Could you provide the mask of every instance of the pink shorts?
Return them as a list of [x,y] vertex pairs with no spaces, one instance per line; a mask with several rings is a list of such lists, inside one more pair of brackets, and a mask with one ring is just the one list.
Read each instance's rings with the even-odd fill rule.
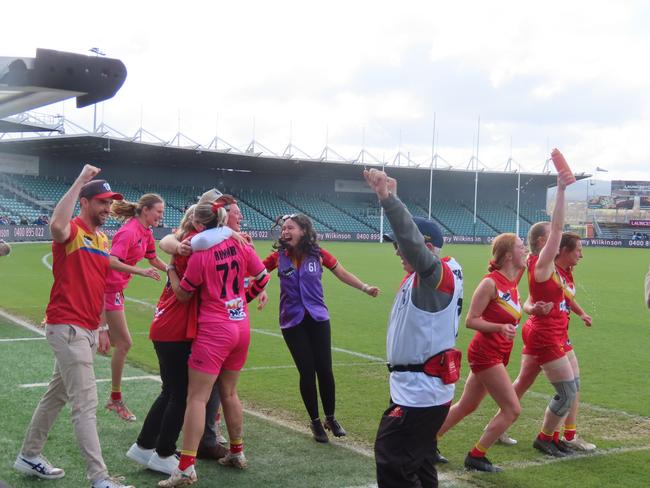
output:
[[233,371],[240,371],[246,362],[250,340],[250,326],[248,321],[199,323],[197,335],[192,344],[191,353],[188,362],[188,366],[193,369],[207,374],[218,375],[222,370]]
[[104,309],[107,311],[120,311],[124,310],[124,295],[122,291],[116,292],[106,292],[105,294]]

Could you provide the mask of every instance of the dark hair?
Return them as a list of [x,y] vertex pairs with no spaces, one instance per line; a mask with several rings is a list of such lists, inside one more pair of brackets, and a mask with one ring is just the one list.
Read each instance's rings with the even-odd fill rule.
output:
[[[317,242],[317,236],[310,218],[303,214],[291,214],[293,215],[277,218],[274,227],[283,225],[287,220],[291,220],[297,224],[304,233],[296,247],[292,249],[295,255],[300,256],[315,255],[319,255],[320,251],[320,248]],[[289,249],[286,243],[280,238],[273,244],[273,250],[285,250]]]
[[582,239],[578,234],[571,232],[563,232],[561,240],[559,249],[560,253],[565,248],[569,253],[575,250],[577,246],[578,241]]

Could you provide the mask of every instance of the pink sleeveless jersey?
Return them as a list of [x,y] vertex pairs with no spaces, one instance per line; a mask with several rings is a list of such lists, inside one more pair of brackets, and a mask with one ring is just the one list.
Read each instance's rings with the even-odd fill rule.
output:
[[255,276],[265,269],[264,265],[256,254],[252,246],[244,245],[230,238],[206,250],[193,253],[190,257],[181,285],[185,291],[190,292],[200,291],[199,323],[216,322],[236,322],[248,324],[249,320],[245,295],[244,278],[248,276]]
[[[142,258],[153,259],[156,257],[156,249],[153,234],[151,229],[143,226],[137,218],[133,217],[128,220],[117,232],[112,240],[110,255],[116,257],[122,262],[128,265],[135,266]],[[106,292],[113,292],[123,291],[127,286],[132,276],[131,274],[109,269],[106,279]]]

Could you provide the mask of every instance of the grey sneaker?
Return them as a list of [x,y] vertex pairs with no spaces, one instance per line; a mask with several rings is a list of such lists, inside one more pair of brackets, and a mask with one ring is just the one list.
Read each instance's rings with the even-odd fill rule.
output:
[[247,466],[247,461],[243,452],[241,452],[234,454],[232,452],[228,452],[226,456],[218,460],[218,463],[224,466],[230,466],[244,470]]
[[575,436],[573,440],[570,441],[563,438],[562,441],[570,448],[575,451],[579,451],[588,452],[594,451],[596,449],[596,445],[588,442],[577,436]]
[[158,487],[169,488],[183,486],[187,486],[195,483],[198,479],[196,474],[194,465],[191,465],[181,472],[178,468],[175,468],[171,475],[167,480],[163,480],[158,483]]
[[14,464],[14,469],[26,474],[36,476],[43,479],[58,479],[65,476],[64,470],[53,466],[43,455],[33,457],[29,457],[19,454]]

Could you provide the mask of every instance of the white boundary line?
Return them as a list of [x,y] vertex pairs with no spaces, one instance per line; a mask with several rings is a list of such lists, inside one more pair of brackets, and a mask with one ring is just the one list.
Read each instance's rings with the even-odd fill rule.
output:
[[44,340],[44,337],[31,337],[27,338],[4,338],[0,339],[0,343],[11,343],[15,342],[32,341],[40,341]]
[[[161,382],[160,377],[153,375],[143,375],[141,376],[122,377],[122,381],[129,381],[150,380],[158,382]],[[45,382],[43,383],[39,383],[21,384],[17,386],[20,388],[32,388],[47,387],[49,384],[49,382]],[[96,379],[96,383],[106,383],[112,380],[109,378],[102,379]]]

